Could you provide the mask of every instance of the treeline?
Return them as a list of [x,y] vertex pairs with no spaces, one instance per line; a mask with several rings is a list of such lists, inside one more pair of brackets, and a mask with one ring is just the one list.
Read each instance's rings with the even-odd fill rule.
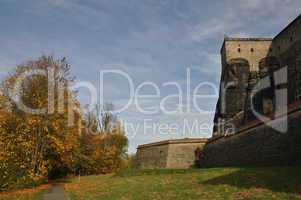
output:
[[117,118],[111,114],[110,109],[96,107],[94,111],[80,113],[80,105],[76,95],[76,91],[71,91],[69,86],[76,80],[71,75],[71,67],[65,59],[57,59],[47,56],[42,56],[37,60],[24,63],[20,65],[2,81],[0,91],[0,190],[5,190],[16,187],[37,184],[48,179],[64,177],[69,174],[79,175],[106,173],[119,169],[122,165],[123,159],[126,155],[128,141]]

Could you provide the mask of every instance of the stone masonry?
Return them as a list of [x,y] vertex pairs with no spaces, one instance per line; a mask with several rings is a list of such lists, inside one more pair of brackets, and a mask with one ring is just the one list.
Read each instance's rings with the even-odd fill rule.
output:
[[138,167],[143,169],[166,168],[189,168],[195,166],[196,160],[198,159],[196,153],[197,149],[202,149],[207,140],[208,139],[190,139],[186,139],[168,140],[159,142],[142,145],[138,146],[137,151],[137,155],[136,155]]
[[[275,109],[275,90],[277,86],[274,82],[275,76],[274,72],[282,68],[287,67],[287,75],[288,105],[299,100],[301,96],[301,17],[299,16],[274,38],[225,38],[224,42],[221,49],[222,66],[221,85],[220,96],[217,104],[214,122],[217,124],[221,121],[234,123],[237,128],[246,124],[254,119],[251,109],[250,101],[253,95],[253,106],[258,113],[265,115],[272,115],[267,111]],[[266,77],[270,78],[271,87],[255,94],[252,94],[252,90],[257,83]],[[219,130],[216,125],[214,129],[213,137],[222,136],[227,131]],[[273,108],[268,109],[269,102]]]
[[[213,136],[208,142],[203,150],[203,166],[209,167],[216,166],[257,165],[280,165],[301,164],[301,124],[301,15],[294,20],[276,36],[272,39],[268,38],[225,38],[221,51],[222,63],[221,88],[214,121],[215,124]],[[284,133],[270,126],[272,124],[277,127],[283,126],[287,120],[288,130]],[[267,82],[269,87],[259,90],[254,90],[259,86],[264,85],[263,80]],[[265,117],[265,124],[262,119],[258,119],[258,115]]]

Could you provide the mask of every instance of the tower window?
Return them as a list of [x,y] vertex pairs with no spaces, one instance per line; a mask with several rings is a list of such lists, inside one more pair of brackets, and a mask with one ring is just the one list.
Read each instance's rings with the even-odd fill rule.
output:
[[254,48],[251,48],[251,52],[254,52]]
[[241,52],[241,48],[238,48],[238,52],[240,53]]
[[294,41],[293,40],[293,37],[290,37],[290,42]]

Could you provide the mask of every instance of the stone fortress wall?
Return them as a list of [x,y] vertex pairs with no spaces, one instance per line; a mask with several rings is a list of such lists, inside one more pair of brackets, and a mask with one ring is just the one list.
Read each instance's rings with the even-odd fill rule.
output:
[[[301,16],[299,16],[283,30],[273,40],[262,38],[226,38],[221,51],[222,61],[222,72],[221,83],[224,84],[232,83],[225,92],[221,89],[214,122],[216,123],[221,122],[225,125],[221,128],[215,125],[213,137],[204,148],[204,158],[203,162],[204,166],[247,165],[256,165],[301,164],[301,135],[300,130],[301,114],[300,115],[301,104]],[[281,133],[264,124],[255,117],[251,108],[251,101],[256,112],[271,120],[276,119],[273,123],[280,124],[282,118],[279,116],[288,114],[288,131],[285,133]],[[268,80],[270,84],[269,88],[254,93],[252,89],[263,79]],[[279,92],[283,92],[286,88],[287,92],[287,98],[280,98],[285,105],[281,105],[282,113],[275,113],[279,106]],[[227,127],[227,123],[235,124],[236,132],[228,134]],[[282,71],[280,75],[276,73],[282,69],[287,69],[287,74]],[[287,81],[281,83],[286,77]],[[280,97],[286,97],[283,93]],[[284,110],[287,106],[288,111]]]
[[239,58],[243,58],[247,60],[249,64],[250,68],[250,71],[258,71],[259,67],[258,66],[261,59],[266,56],[269,52],[270,47],[272,43],[272,38],[225,38],[221,51],[223,65],[222,66],[222,71],[226,70],[227,63],[228,63],[233,59]]
[[[301,164],[301,57],[301,16],[299,16],[284,29],[274,38],[225,38],[221,51],[222,66],[221,81],[221,88],[226,86],[226,90],[220,90],[220,96],[216,108],[214,132],[212,138],[208,140],[202,139],[190,139],[170,140],[138,146],[137,159],[139,168],[190,168],[197,161],[199,165],[205,167],[251,165],[284,165]],[[255,93],[254,88],[259,85],[264,78],[270,83],[270,87]],[[257,119],[252,110],[251,106],[260,114],[270,121],[265,123]],[[287,121],[287,130],[284,134],[269,126],[281,126]],[[285,90],[288,95],[280,94],[281,100],[280,113],[275,112],[279,109],[279,100],[277,94]],[[235,131],[229,133],[228,124],[235,124]],[[202,151],[201,156],[196,155],[197,149]],[[277,71],[287,69],[279,75]],[[283,78],[288,80],[283,82]]]
[[136,158],[137,163],[139,168],[145,169],[150,168],[164,168],[167,166],[168,148],[168,144],[154,145],[150,145],[139,146],[137,149]]
[[147,144],[138,146],[137,151],[136,157],[138,166],[138,168],[144,169],[165,168],[181,168],[181,169],[193,167],[195,165],[196,157],[196,152],[197,148],[202,149],[207,140],[205,139],[190,139],[182,139],[162,141],[160,142]]
[[[221,51],[222,63],[222,67],[221,88],[225,88],[225,92],[220,91],[220,96],[225,93],[224,100],[220,99],[217,106],[217,110],[215,120],[216,124],[218,118],[222,118],[227,120],[233,117],[240,112],[244,111],[247,96],[247,92],[246,87],[249,81],[249,77],[255,74],[255,80],[257,71],[258,73],[260,60],[268,54],[270,47],[272,43],[272,39],[268,38],[225,38]],[[224,102],[224,105],[221,105],[221,102]]]
[[203,167],[239,166],[260,166],[301,165],[301,136],[300,132],[301,128],[301,110],[291,113],[288,117],[288,133],[281,133],[263,124],[257,125],[244,131],[239,132],[234,135],[221,137],[217,139],[213,139],[206,144],[203,150],[204,159],[199,163]]

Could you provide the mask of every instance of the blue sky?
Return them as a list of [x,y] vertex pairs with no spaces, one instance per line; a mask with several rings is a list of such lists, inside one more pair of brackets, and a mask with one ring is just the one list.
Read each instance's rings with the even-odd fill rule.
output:
[[[48,54],[60,57],[67,57],[72,66],[72,71],[79,81],[90,81],[97,85],[99,70],[107,69],[119,69],[129,74],[133,79],[135,86],[150,80],[159,86],[162,98],[156,99],[146,99],[140,102],[145,107],[151,108],[158,107],[160,101],[164,96],[174,93],[175,88],[162,86],[164,82],[173,81],[180,83],[183,88],[183,92],[187,92],[186,87],[186,69],[190,67],[192,88],[201,82],[210,82],[218,86],[220,71],[220,61],[219,52],[224,35],[242,37],[272,37],[280,31],[283,27],[300,14],[301,0],[214,0],[208,1],[192,0],[50,0],[0,0],[0,66],[4,72],[27,60],[34,59],[43,54]],[[140,114],[135,107],[131,106],[128,110],[119,114],[119,118],[129,123],[143,125],[143,119],[150,119],[154,122],[175,123],[183,125],[183,118],[193,123],[196,119],[206,124],[212,124],[213,114],[201,113],[194,109],[188,112],[169,114],[158,113],[150,115]],[[193,132],[191,136],[182,130],[174,134],[157,134],[151,130],[143,132],[140,125],[135,133],[128,129],[130,141],[129,152],[135,152],[136,145],[165,139],[187,137],[208,137],[212,134],[210,129]],[[118,107],[128,100],[127,82],[119,77],[110,77],[105,83],[104,88],[105,100],[113,103]],[[213,110],[216,103],[216,98],[199,101],[200,107],[207,110]],[[83,105],[87,103],[89,98],[86,91],[80,91],[79,97]],[[142,91],[148,94],[153,93],[153,88],[146,88]],[[177,102],[167,101],[168,106],[173,107]],[[206,93],[211,90],[204,87],[199,92]],[[189,102],[183,102],[184,107]]]

